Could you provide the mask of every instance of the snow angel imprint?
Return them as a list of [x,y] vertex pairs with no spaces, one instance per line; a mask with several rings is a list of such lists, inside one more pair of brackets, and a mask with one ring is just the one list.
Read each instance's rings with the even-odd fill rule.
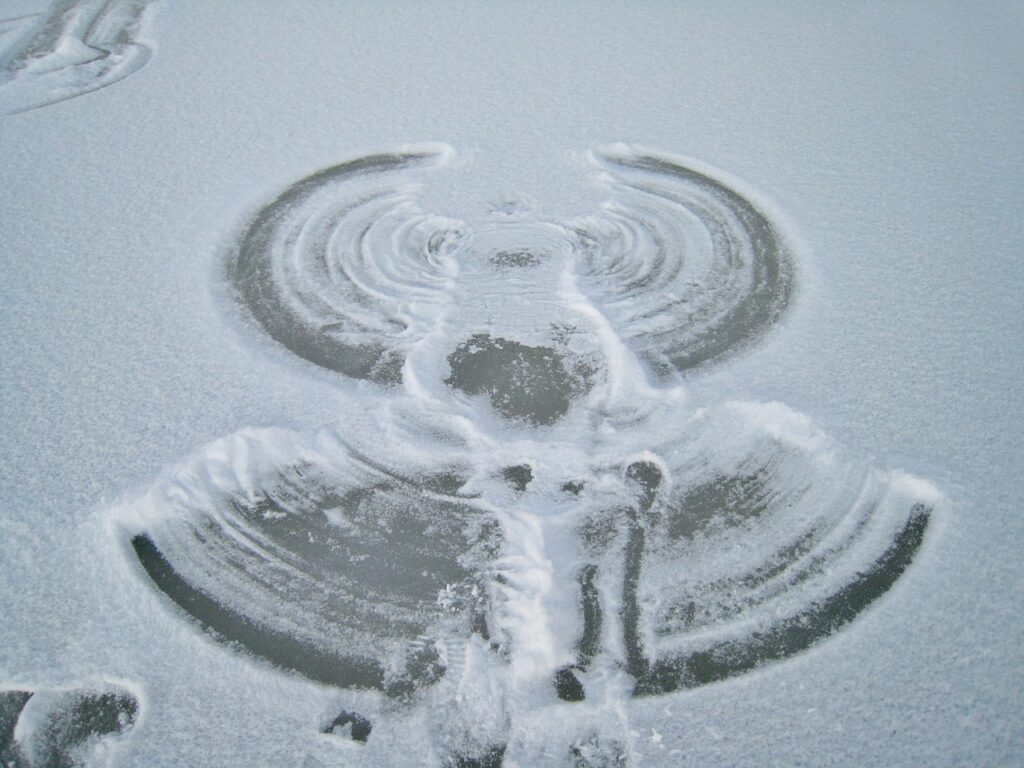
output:
[[[626,764],[636,752],[624,702],[720,681],[806,649],[848,623],[898,581],[918,549],[939,496],[927,483],[904,474],[874,470],[848,457],[804,417],[779,404],[728,402],[698,407],[688,402],[684,381],[748,348],[778,321],[793,298],[796,273],[791,246],[761,205],[701,164],[619,146],[590,156],[608,200],[590,215],[554,222],[514,209],[466,221],[430,214],[420,206],[418,180],[452,156],[447,146],[413,146],[324,169],[293,184],[251,218],[229,255],[226,275],[247,324],[310,364],[336,372],[359,407],[335,424],[308,432],[245,429],[204,449],[120,513],[124,529],[144,573],[185,614],[234,647],[323,684],[362,691],[367,712],[344,712],[322,724],[370,747],[377,723],[415,710],[439,765],[491,765],[568,760],[577,765]],[[545,731],[542,718],[573,725]]]

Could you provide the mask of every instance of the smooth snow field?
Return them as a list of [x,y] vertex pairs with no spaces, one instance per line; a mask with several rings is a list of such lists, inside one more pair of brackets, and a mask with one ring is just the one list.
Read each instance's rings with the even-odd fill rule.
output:
[[1024,501],[1024,264],[1024,8],[1019,4],[743,4],[204,2],[177,0],[0,0],[0,766],[367,766],[633,768],[648,766],[1007,766],[1024,764]]

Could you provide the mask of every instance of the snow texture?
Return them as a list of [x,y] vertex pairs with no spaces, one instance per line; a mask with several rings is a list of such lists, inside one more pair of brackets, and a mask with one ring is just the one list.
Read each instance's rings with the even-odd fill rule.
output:
[[1012,7],[818,7],[398,6],[25,1],[0,7],[2,330],[0,473],[0,757],[16,765],[902,765],[1015,764],[1021,751],[1019,563],[1021,312],[1022,16]]

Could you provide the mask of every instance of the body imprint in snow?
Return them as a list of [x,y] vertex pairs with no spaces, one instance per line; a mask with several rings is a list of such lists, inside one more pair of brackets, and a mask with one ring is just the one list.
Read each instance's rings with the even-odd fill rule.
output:
[[[940,495],[923,480],[871,468],[851,459],[801,415],[779,404],[728,402],[698,408],[688,402],[682,380],[748,347],[778,321],[793,297],[795,268],[788,240],[753,197],[699,164],[623,147],[591,155],[610,196],[597,212],[560,223],[500,212],[470,222],[425,213],[416,202],[419,178],[450,155],[447,147],[419,146],[350,161],[298,181],[254,215],[229,255],[226,278],[250,325],[304,360],[362,383],[360,412],[316,431],[244,430],[207,447],[117,514],[135,557],[148,578],[193,621],[255,656],[328,685],[368,691],[382,717],[393,708],[420,711],[438,764],[499,765],[507,758],[533,764],[626,765],[631,757],[627,701],[721,681],[808,648],[844,626],[893,586],[914,558]],[[371,717],[346,710],[323,725],[368,748],[380,740]],[[544,718],[572,726],[545,730]]]

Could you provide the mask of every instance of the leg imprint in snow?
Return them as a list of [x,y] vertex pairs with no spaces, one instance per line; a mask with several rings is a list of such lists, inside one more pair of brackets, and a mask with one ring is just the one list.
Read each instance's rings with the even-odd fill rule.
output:
[[[656,695],[726,679],[808,648],[849,622],[897,581],[918,550],[938,494],[922,480],[857,464],[801,416],[781,405],[732,402],[697,408],[687,405],[682,380],[748,347],[780,318],[793,297],[795,269],[787,241],[756,201],[701,165],[621,147],[591,156],[610,197],[597,213],[562,222],[499,213],[464,222],[427,213],[419,207],[417,180],[452,154],[445,146],[418,146],[353,160],[301,179],[253,215],[229,255],[225,275],[250,325],[305,361],[361,382],[361,411],[318,431],[247,430],[213,443],[119,514],[139,564],[152,582],[193,621],[256,657],[329,685],[377,692],[383,707],[425,711],[439,760],[449,765],[499,765],[507,757],[544,761],[537,741],[565,740],[560,759],[579,765],[626,765],[634,748],[624,709],[630,697]],[[371,746],[370,717],[345,709],[326,730]],[[576,729],[569,735],[552,730],[539,713],[548,712]]]

